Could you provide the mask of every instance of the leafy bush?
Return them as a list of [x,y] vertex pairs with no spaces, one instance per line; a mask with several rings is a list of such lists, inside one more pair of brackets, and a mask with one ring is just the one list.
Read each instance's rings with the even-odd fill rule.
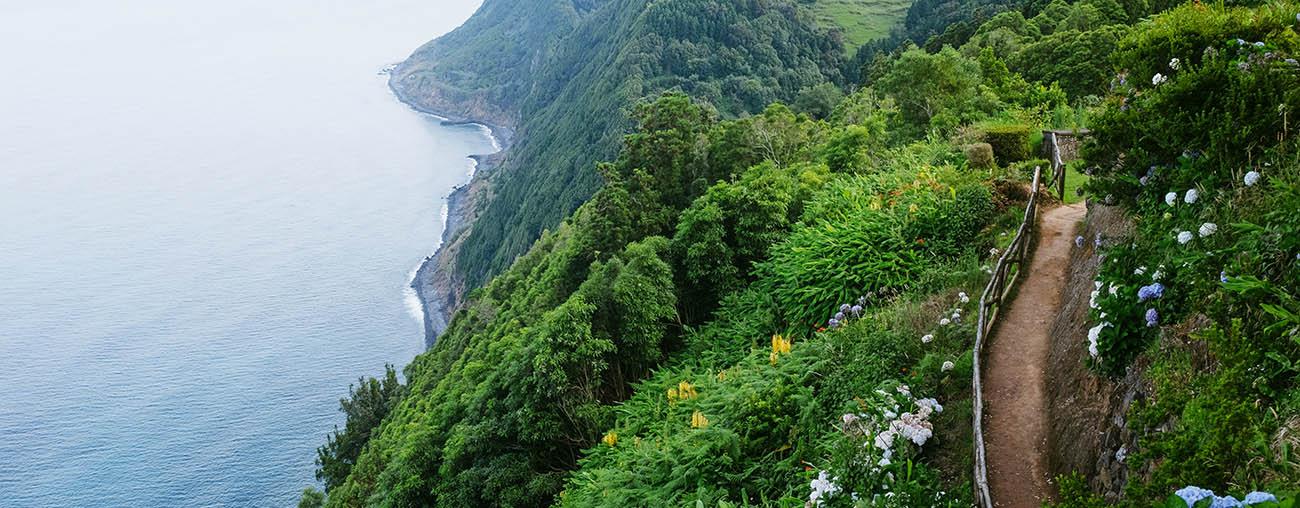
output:
[[[1143,191],[1156,188],[1142,185],[1144,181],[1159,180],[1164,188],[1221,188],[1235,183],[1241,168],[1249,166],[1285,133],[1300,103],[1300,65],[1294,61],[1300,42],[1294,30],[1296,6],[1289,4],[1273,4],[1254,9],[1187,4],[1143,24],[1122,41],[1116,59],[1127,72],[1116,78],[1117,93],[1108,101],[1109,108],[1095,120],[1093,141],[1085,146],[1085,155],[1105,178],[1094,183],[1091,190],[1099,196],[1110,195],[1117,202],[1131,207]],[[1197,164],[1173,164],[1182,155],[1199,155]]]
[[810,201],[803,219],[786,240],[774,246],[769,260],[760,264],[761,286],[772,294],[793,325],[819,327],[823,311],[868,293],[895,293],[906,289],[926,271],[939,268],[935,265],[969,244],[992,216],[992,208],[988,186],[973,174],[960,172],[951,167],[907,169],[867,176],[844,177],[832,181]]
[[1285,435],[1297,409],[1292,405],[1300,378],[1299,359],[1300,294],[1300,161],[1290,131],[1290,115],[1300,103],[1300,66],[1288,61],[1298,48],[1296,5],[1278,2],[1253,9],[1187,4],[1143,23],[1123,41],[1117,59],[1130,73],[1116,79],[1116,92],[1094,126],[1095,143],[1088,145],[1086,157],[1097,167],[1089,189],[1104,201],[1120,204],[1129,211],[1135,227],[1131,238],[1097,238],[1104,257],[1094,301],[1093,366],[1115,376],[1136,363],[1151,392],[1130,409],[1129,425],[1140,440],[1128,463],[1143,474],[1132,475],[1124,493],[1132,505],[1191,505],[1169,493],[1194,484],[1224,492],[1254,485],[1288,493],[1300,487],[1300,471]]
[[994,156],[993,147],[988,143],[976,143],[965,146],[965,154],[972,168],[981,169],[987,169],[996,167]]

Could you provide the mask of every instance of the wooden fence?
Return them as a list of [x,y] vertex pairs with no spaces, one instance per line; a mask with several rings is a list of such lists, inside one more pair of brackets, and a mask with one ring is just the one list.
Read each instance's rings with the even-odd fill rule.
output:
[[1046,187],[1050,188],[1055,187],[1059,198],[1063,201],[1065,200],[1065,189],[1066,167],[1062,160],[1058,137],[1055,132],[1050,132],[1048,140],[1051,147],[1051,179],[1047,182]]
[[[980,299],[977,329],[973,355],[973,398],[974,477],[977,503],[981,508],[993,508],[994,504],[989,491],[983,428],[983,405],[981,375],[983,347],[1006,298],[1022,272],[1022,264],[1028,260],[1029,252],[1037,224],[1038,200],[1042,166],[1035,168],[1030,196],[1022,222],[1011,244],[1005,249],[993,271],[992,278]],[[1057,180],[1063,182],[1063,173]]]

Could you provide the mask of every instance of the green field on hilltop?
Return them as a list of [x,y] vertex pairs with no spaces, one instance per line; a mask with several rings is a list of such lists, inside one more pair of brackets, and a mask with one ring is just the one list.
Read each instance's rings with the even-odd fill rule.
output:
[[817,0],[813,9],[819,21],[826,27],[837,27],[843,30],[847,50],[853,51],[865,43],[888,36],[892,28],[903,19],[913,0]]

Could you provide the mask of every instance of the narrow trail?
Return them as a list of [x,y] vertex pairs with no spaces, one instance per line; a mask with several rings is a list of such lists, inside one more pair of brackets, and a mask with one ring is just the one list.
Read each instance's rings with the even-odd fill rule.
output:
[[1021,275],[1018,292],[999,318],[993,335],[987,346],[987,362],[983,380],[986,406],[985,434],[990,492],[997,506],[1020,508],[1038,508],[1051,497],[1047,465],[1047,420],[1045,382],[1050,343],[1049,330],[1058,313],[1062,289],[1065,284],[1076,224],[1084,218],[1086,207],[1080,203],[1044,211],[1041,218],[1038,243],[1026,273]]

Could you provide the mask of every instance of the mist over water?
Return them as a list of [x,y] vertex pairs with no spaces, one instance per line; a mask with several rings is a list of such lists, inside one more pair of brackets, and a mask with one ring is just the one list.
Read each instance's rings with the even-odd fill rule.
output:
[[0,59],[7,67],[0,88],[0,505],[8,507],[137,506],[293,506],[301,489],[313,483],[315,449],[341,420],[336,403],[358,375],[380,375],[386,362],[402,365],[423,348],[423,328],[405,301],[410,272],[438,244],[442,199],[472,168],[466,154],[493,152],[492,143],[477,126],[447,127],[393,99],[379,70],[404,58],[420,44],[459,25],[478,7],[478,0],[395,0],[364,2],[307,0],[194,2],[49,0],[0,4]]

